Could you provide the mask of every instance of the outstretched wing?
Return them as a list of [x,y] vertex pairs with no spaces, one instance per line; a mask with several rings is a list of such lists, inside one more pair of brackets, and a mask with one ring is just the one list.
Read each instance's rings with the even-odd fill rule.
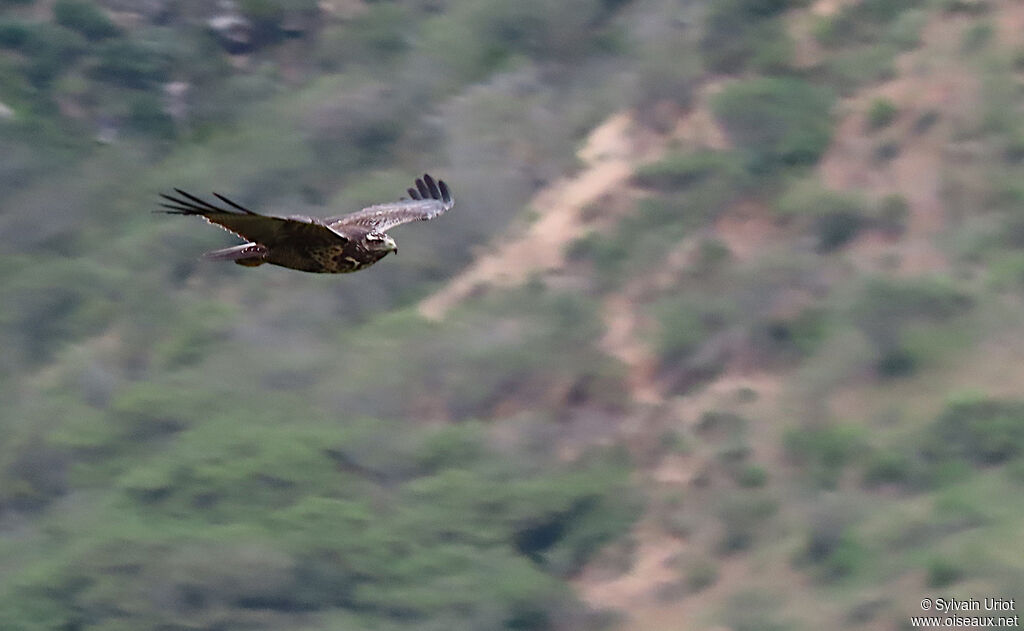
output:
[[285,218],[258,214],[217,193],[213,193],[227,207],[219,207],[194,196],[180,189],[175,189],[177,196],[160,194],[168,203],[161,204],[169,214],[201,216],[211,223],[216,224],[249,241],[258,243],[269,247],[286,243],[310,245],[317,245],[343,242],[349,240],[344,236],[336,232],[320,220],[303,216],[296,216]]
[[454,201],[447,185],[443,180],[437,182],[427,173],[422,178],[415,180],[416,187],[407,189],[411,199],[405,199],[396,202],[373,205],[351,214],[326,220],[330,227],[342,232],[348,228],[356,227],[377,232],[384,232],[393,227],[417,220],[430,220],[442,214],[453,207]]

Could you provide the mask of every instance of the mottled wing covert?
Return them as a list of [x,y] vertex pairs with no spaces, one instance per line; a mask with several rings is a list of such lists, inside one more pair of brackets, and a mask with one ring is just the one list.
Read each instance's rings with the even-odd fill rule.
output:
[[351,214],[327,220],[328,225],[341,232],[350,227],[356,227],[377,232],[384,232],[393,227],[414,221],[430,220],[442,214],[453,207],[454,201],[448,186],[443,180],[435,181],[428,173],[416,181],[416,187],[407,189],[411,199],[405,199],[396,202],[373,205]]

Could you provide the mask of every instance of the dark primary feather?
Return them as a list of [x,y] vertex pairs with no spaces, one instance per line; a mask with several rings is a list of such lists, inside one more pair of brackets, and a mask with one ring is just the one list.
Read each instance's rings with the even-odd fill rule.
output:
[[206,258],[231,261],[244,265],[256,266],[266,263],[308,272],[341,273],[356,271],[372,265],[395,249],[394,241],[380,234],[392,227],[412,221],[433,219],[453,207],[454,201],[447,184],[424,173],[408,191],[412,199],[370,206],[355,213],[331,219],[312,218],[304,216],[280,217],[259,214],[218,193],[213,193],[221,205],[197,197],[181,189],[175,189],[176,195],[162,194],[164,212],[201,217],[234,233],[249,242],[208,253]]
[[336,232],[319,220],[307,217],[298,216],[285,218],[263,215],[254,212],[218,193],[213,194],[231,208],[219,207],[179,189],[175,189],[179,196],[160,194],[168,203],[160,204],[171,214],[201,216],[210,222],[216,224],[245,239],[269,246],[298,241],[308,245],[323,245],[347,241],[346,237]]
[[342,233],[348,228],[361,228],[382,233],[393,227],[406,223],[419,220],[430,220],[442,214],[453,207],[454,201],[447,184],[443,181],[436,181],[427,173],[422,178],[416,179],[416,188],[408,188],[411,199],[404,199],[396,202],[373,205],[351,214],[326,220],[327,224]]
[[428,174],[424,174],[423,178],[417,179],[415,183],[417,188],[408,188],[407,191],[413,200],[426,199],[436,199],[441,200],[450,207],[452,203],[452,199],[446,183],[442,180],[437,182]]

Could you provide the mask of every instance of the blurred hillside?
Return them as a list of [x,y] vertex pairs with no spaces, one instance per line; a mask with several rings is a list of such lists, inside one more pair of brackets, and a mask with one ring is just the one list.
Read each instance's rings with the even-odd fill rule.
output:
[[[0,600],[0,629],[359,629],[908,629],[923,596],[1024,598],[1024,447],[1024,304],[1024,6],[1013,0],[525,0],[244,0],[216,3],[187,0],[0,0]],[[355,275],[327,276],[203,263],[197,255],[233,240],[201,222],[150,214],[161,190],[221,191],[259,210],[328,216],[396,197],[424,170],[450,181],[458,205],[439,220],[395,230],[403,253]]]

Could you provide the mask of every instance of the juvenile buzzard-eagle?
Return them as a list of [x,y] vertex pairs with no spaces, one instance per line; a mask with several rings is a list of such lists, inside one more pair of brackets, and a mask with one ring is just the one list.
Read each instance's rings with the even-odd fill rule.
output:
[[410,199],[370,206],[348,215],[324,219],[304,216],[278,217],[258,214],[219,194],[213,193],[227,207],[218,207],[177,188],[177,196],[160,194],[168,203],[161,204],[169,214],[201,216],[246,240],[244,244],[213,251],[204,255],[207,259],[230,261],[246,266],[256,266],[266,263],[308,272],[323,273],[350,273],[370,266],[391,252],[397,252],[397,243],[385,232],[393,227],[417,220],[430,220],[449,210],[455,204],[445,181],[436,181],[428,174],[415,181],[415,187],[407,189]]

